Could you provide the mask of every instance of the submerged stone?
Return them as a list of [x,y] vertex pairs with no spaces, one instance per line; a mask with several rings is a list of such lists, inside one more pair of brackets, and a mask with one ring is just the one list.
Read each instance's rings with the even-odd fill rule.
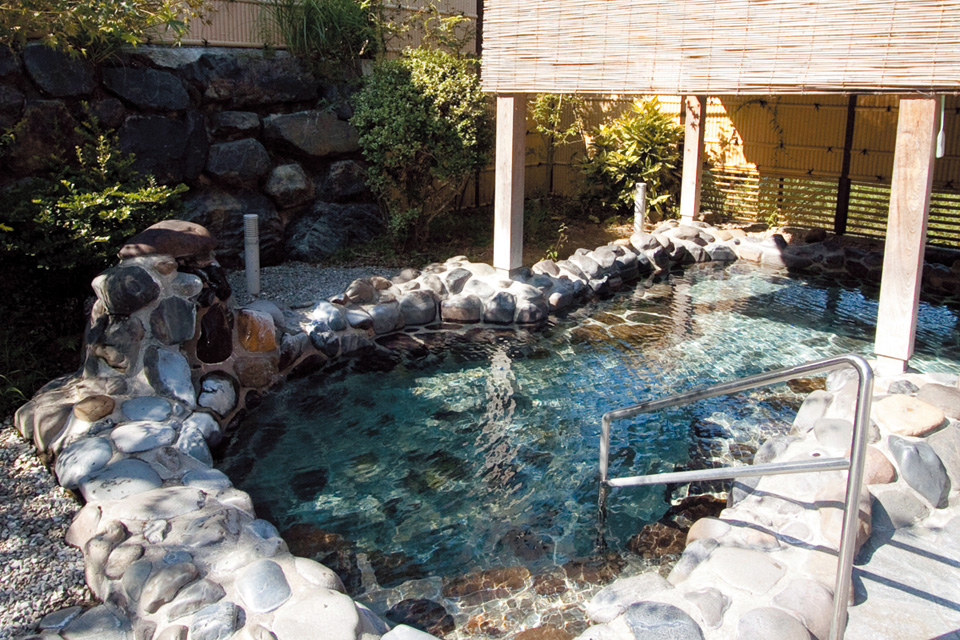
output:
[[442,637],[449,633],[453,632],[456,627],[454,619],[441,604],[427,599],[407,599],[399,602],[386,612],[385,616],[391,623],[406,625],[425,632],[437,637]]

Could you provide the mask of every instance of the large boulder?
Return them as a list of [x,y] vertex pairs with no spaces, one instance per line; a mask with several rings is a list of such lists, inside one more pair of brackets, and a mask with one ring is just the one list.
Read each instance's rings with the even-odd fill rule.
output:
[[227,191],[213,186],[191,192],[185,204],[184,219],[206,227],[218,241],[217,260],[226,267],[238,267],[242,264],[244,248],[244,214],[255,214],[259,217],[260,262],[265,266],[278,264],[285,259],[283,241],[283,225],[272,202],[258,192],[239,190]]
[[169,255],[175,258],[204,257],[216,248],[217,241],[206,228],[201,225],[181,220],[164,220],[153,225],[129,239],[119,251],[118,256],[122,259],[154,254]]
[[25,47],[22,54],[25,68],[32,81],[44,92],[53,97],[76,97],[91,93],[95,87],[93,66],[81,57],[73,57],[68,54],[41,44],[30,44]]
[[367,172],[363,165],[354,160],[343,160],[332,163],[320,189],[320,193],[325,201],[334,202],[342,202],[354,200],[370,194],[366,182]]
[[197,178],[207,161],[208,143],[203,117],[197,111],[189,111],[181,118],[169,118],[157,115],[136,115],[128,117],[119,132],[120,147],[123,152],[135,154],[134,168],[144,174],[153,174],[161,184],[173,183]]
[[295,113],[272,115],[263,119],[264,137],[267,141],[275,144],[283,150],[315,158],[348,153],[359,151],[358,133],[352,125],[339,119],[333,112],[310,110]]
[[206,167],[206,172],[218,180],[227,184],[235,186],[256,186],[257,181],[270,170],[271,163],[269,155],[261,143],[252,137],[240,140],[215,144],[210,147]]
[[194,62],[184,66],[182,70],[187,79],[199,86],[204,102],[228,103],[235,108],[294,102],[314,102],[318,96],[318,81],[298,59],[282,54],[268,58],[254,54],[241,56],[225,54],[204,54]]
[[141,109],[165,111],[177,111],[187,109],[190,104],[189,96],[181,81],[173,74],[148,68],[115,67],[103,69],[103,82],[106,89],[115,95]]
[[307,261],[313,261],[331,254],[342,248],[356,244],[370,241],[383,230],[383,222],[377,205],[359,204],[344,205],[321,202],[288,226],[286,236],[286,254],[289,259]]
[[298,163],[278,165],[271,173],[264,187],[264,191],[270,196],[279,207],[285,208],[300,205],[312,199],[314,195],[314,185],[303,169]]
[[73,149],[79,142],[75,133],[77,123],[62,102],[53,100],[27,100],[23,109],[21,118],[12,130],[13,140],[4,150],[3,159],[7,167],[14,175],[28,176],[50,168],[53,163],[52,158],[73,158]]
[[260,118],[256,113],[243,111],[224,111],[210,115],[209,132],[213,138],[228,141],[242,138],[258,136],[260,128]]

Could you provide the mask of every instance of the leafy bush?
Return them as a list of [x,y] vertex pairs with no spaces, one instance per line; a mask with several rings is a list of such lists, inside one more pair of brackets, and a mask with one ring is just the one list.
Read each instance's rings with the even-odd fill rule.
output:
[[81,54],[96,61],[106,59],[124,45],[137,45],[162,31],[171,32],[177,42],[186,33],[189,19],[202,16],[208,7],[209,0],[80,0],[0,0],[0,41],[21,45],[30,40],[40,40],[51,46]]
[[351,63],[362,57],[374,57],[384,49],[381,25],[379,0],[274,0],[265,5],[262,15],[262,27],[266,34],[278,33],[293,54],[314,61],[330,60],[342,63]]
[[77,271],[85,275],[101,270],[114,260],[118,250],[129,237],[160,219],[173,216],[179,211],[179,195],[188,189],[184,184],[174,187],[158,186],[152,177],[143,177],[132,169],[133,156],[119,153],[115,135],[102,132],[94,120],[78,130],[86,142],[76,149],[76,163],[65,167],[54,176],[27,179],[4,191],[0,200],[0,265],[20,270],[26,267],[60,272]]
[[[541,135],[544,145],[545,162],[548,182],[547,195],[554,195],[554,174],[556,149],[571,143],[574,138],[583,128],[583,118],[584,102],[583,97],[558,94],[537,94],[530,106],[530,114],[537,132]],[[566,109],[572,111],[574,121],[564,126],[564,117]]]
[[618,213],[632,212],[636,182],[647,182],[647,206],[662,219],[671,213],[680,188],[679,147],[684,129],[660,111],[658,99],[654,99],[634,102],[631,108],[611,123],[601,125],[596,132],[595,139],[583,161],[582,168],[586,183],[583,194],[584,201],[590,206],[611,209]]
[[362,91],[356,97],[353,124],[357,128],[364,157],[369,164],[368,183],[386,208],[388,228],[399,245],[411,239],[421,242],[427,238],[431,222],[448,211],[472,173],[486,166],[492,142],[491,121],[487,99],[481,90],[477,61],[448,51],[421,48],[405,51],[401,59],[379,63]]

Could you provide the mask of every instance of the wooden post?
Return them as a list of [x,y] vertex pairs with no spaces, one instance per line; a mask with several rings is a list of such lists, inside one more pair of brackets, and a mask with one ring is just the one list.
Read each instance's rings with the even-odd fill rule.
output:
[[493,266],[502,272],[511,273],[522,267],[524,179],[526,144],[526,94],[497,96],[496,134],[494,230],[494,249]]
[[901,96],[899,103],[899,115],[879,305],[875,344],[879,375],[890,375],[904,372],[914,349],[918,302],[922,277],[925,241],[933,177],[935,146],[939,116],[938,100],[931,96]]
[[706,109],[707,100],[706,96],[684,96],[685,112],[685,129],[680,206],[680,216],[682,222],[689,223],[698,217],[700,209],[700,190],[704,152],[704,137]]

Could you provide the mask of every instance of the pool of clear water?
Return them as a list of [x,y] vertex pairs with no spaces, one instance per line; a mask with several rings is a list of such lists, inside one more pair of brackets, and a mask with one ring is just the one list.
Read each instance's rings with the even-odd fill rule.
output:
[[[477,570],[522,564],[534,573],[592,553],[596,535],[599,417],[608,410],[705,385],[849,351],[871,356],[877,302],[858,290],[741,264],[724,267],[708,264],[642,284],[576,311],[536,332],[469,328],[460,332],[422,330],[387,345],[404,347],[287,383],[246,415],[219,465],[253,499],[259,511],[283,529],[305,523],[342,536],[371,558],[390,559],[403,570],[376,572],[382,587],[419,577],[452,577]],[[787,431],[804,393],[782,384],[731,398],[719,398],[617,424],[612,442],[611,476],[748,461],[764,438]],[[960,358],[957,309],[921,303],[914,367],[926,371],[955,369]],[[657,520],[669,507],[668,489],[620,489],[611,496],[606,540],[617,550],[646,523]],[[671,488],[673,498],[686,489]]]

